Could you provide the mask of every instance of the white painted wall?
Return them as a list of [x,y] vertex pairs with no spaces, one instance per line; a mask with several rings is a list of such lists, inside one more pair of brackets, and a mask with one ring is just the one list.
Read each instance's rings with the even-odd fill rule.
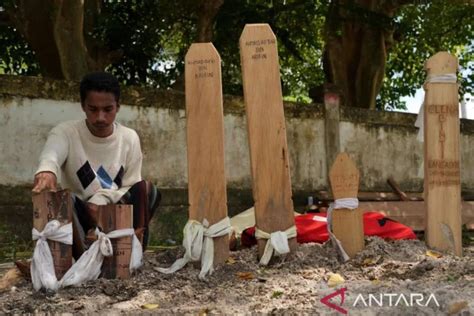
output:
[[[0,185],[23,185],[31,183],[39,155],[46,140],[48,131],[57,124],[65,120],[79,119],[85,117],[78,103],[41,99],[16,97],[0,99]],[[119,122],[136,130],[140,136],[144,155],[143,177],[157,183],[160,187],[177,188],[185,188],[187,183],[186,120],[184,110],[150,107],[141,107],[122,105],[117,117]],[[326,179],[324,145],[324,124],[322,120],[316,121],[308,119],[290,119],[287,124],[293,182],[294,188],[313,187],[324,187]],[[226,114],[224,118],[225,138],[225,154],[226,174],[229,187],[238,188],[251,188],[250,169],[246,122],[245,117],[237,114]]]
[[[361,190],[390,190],[386,183],[388,177],[393,176],[405,190],[421,191],[423,180],[423,145],[416,141],[416,130],[411,125],[397,126],[387,122],[378,122],[371,124],[351,122],[351,117],[340,122],[341,149],[347,151],[355,161],[361,173]],[[24,97],[4,97],[0,96],[0,185],[9,185],[13,186],[30,184],[37,165],[37,159],[50,129],[60,122],[84,117],[80,105],[76,102]],[[185,111],[176,107],[153,106],[145,107],[122,105],[117,120],[127,126],[136,129],[141,138],[144,155],[143,177],[156,183],[163,188],[187,188],[186,125]],[[288,115],[286,122],[292,184],[294,189],[308,191],[328,189],[325,146],[324,121],[321,114],[313,116],[304,114]],[[242,111],[227,111],[224,118],[225,138],[225,159],[228,188],[251,189],[251,184],[246,119]],[[463,189],[474,190],[474,162],[471,151],[474,146],[474,133],[461,135],[461,168]]]

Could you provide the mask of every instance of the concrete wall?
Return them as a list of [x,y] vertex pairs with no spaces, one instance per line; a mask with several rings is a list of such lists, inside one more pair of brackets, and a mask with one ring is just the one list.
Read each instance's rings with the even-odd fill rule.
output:
[[[37,164],[37,159],[50,129],[61,121],[84,118],[78,100],[76,83],[47,80],[29,77],[0,76],[0,185],[23,186],[30,184]],[[361,190],[388,190],[386,179],[393,175],[405,191],[421,191],[423,179],[423,146],[415,138],[417,130],[414,126],[415,114],[371,111],[342,107],[340,111],[339,133],[341,150],[347,151],[355,161],[361,172]],[[143,175],[163,188],[185,189],[187,184],[186,125],[184,97],[181,93],[132,88],[124,90],[118,121],[137,130],[141,138],[144,155]],[[295,191],[312,191],[328,188],[327,175],[328,163],[325,140],[324,107],[316,104],[306,105],[287,103],[285,107],[292,184]],[[242,98],[226,97],[224,102],[225,152],[226,175],[229,188],[240,189],[251,189],[251,183],[245,111]],[[474,121],[462,120],[462,183],[465,190],[474,190],[474,160],[469,158],[474,139]]]
[[[6,205],[23,206],[30,201],[28,192],[37,163],[37,159],[50,129],[61,121],[84,117],[79,104],[77,83],[42,79],[33,77],[0,76],[0,187],[5,194],[0,193],[0,216],[11,210]],[[371,111],[342,107],[339,112],[340,149],[348,152],[355,161],[361,173],[361,190],[375,190],[390,191],[386,181],[392,175],[404,191],[422,191],[423,179],[423,157],[422,144],[416,141],[415,115],[411,114]],[[120,122],[137,130],[141,138],[144,155],[143,177],[154,181],[164,192],[164,205],[174,206],[187,204],[186,188],[187,184],[186,123],[183,93],[150,89],[127,88],[123,90],[122,106],[117,118]],[[328,189],[327,173],[331,162],[326,158],[332,144],[326,144],[324,106],[316,104],[309,105],[286,103],[285,108],[291,175],[295,204],[302,205],[307,194],[315,191]],[[250,171],[245,108],[241,97],[224,97],[225,153],[226,172],[229,194],[229,207],[233,212],[252,205]],[[474,191],[474,162],[470,151],[474,144],[474,121],[462,120],[461,128],[462,186],[465,191]]]
[[[84,118],[75,90],[70,97],[59,96],[54,93],[62,89],[63,81],[52,82],[36,78],[14,77],[2,76],[0,92],[0,162],[0,185],[21,186],[30,184],[37,164],[37,160],[50,129],[61,121]],[[141,94],[149,91],[129,90],[125,91],[118,118],[119,122],[136,130],[140,136],[144,155],[143,176],[163,188],[187,188],[186,121],[184,106],[184,96],[178,93],[164,92],[160,95],[152,96],[151,104],[143,104],[139,101],[146,97]],[[291,154],[291,166],[293,186],[298,190],[308,190],[323,189],[326,185],[326,162],[324,152],[324,124],[322,107],[317,105],[307,106],[297,109],[298,104],[287,104],[287,117],[288,142]],[[225,135],[225,158],[227,182],[230,188],[251,189],[251,184],[247,132],[244,104],[240,98],[226,98],[224,119]],[[54,86],[48,99],[25,89],[25,85],[41,85]],[[12,85],[8,80],[21,80],[21,84]],[[169,103],[171,97],[173,103]]]

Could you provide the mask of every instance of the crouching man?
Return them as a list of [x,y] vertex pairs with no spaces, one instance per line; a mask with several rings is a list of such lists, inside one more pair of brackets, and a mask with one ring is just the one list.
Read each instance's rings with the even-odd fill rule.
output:
[[139,137],[134,130],[115,122],[116,115],[120,108],[120,88],[117,79],[108,73],[99,72],[86,75],[80,83],[80,93],[81,105],[86,117],[85,119],[63,122],[51,130],[39,160],[39,166],[35,174],[33,192],[38,193],[44,190],[56,191],[59,177],[62,187],[70,190],[74,197],[74,211],[73,255],[76,259],[86,250],[85,235],[97,226],[98,206],[110,204],[133,204],[133,224],[137,236],[142,242],[144,251],[148,242],[149,222],[160,202],[161,195],[154,185],[141,179],[142,155]]

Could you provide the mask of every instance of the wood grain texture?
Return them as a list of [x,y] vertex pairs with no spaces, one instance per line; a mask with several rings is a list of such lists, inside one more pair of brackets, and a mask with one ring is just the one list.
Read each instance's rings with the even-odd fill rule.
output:
[[[65,190],[62,190],[57,192],[45,192],[47,191],[32,195],[33,209],[33,227],[41,232],[49,221],[56,219],[63,225],[67,224],[72,222],[72,200],[69,191]],[[52,254],[56,277],[60,280],[72,265],[72,246],[53,241],[48,241],[49,246]]]
[[[132,236],[128,237],[116,238],[111,239],[113,250],[113,255],[110,257],[105,257],[102,266],[102,276],[109,279],[113,279],[117,278],[122,279],[126,279],[130,278],[130,273],[129,269],[132,246]],[[117,205],[111,204],[107,205],[99,206],[98,219],[98,225],[105,234],[115,230],[133,228],[133,205]]]
[[[342,245],[349,257],[353,257],[364,248],[363,211],[359,208],[354,210],[344,209],[334,209],[332,217],[332,226],[333,232]],[[335,199],[352,198],[357,198],[359,183],[359,172],[355,165],[348,155],[349,154],[343,152],[338,155],[330,170],[329,176],[332,192]]]
[[[218,222],[227,216],[227,206],[226,183],[224,160],[224,135],[223,112],[223,102],[221,76],[221,62],[219,54],[211,43],[194,43],[190,48],[185,57],[185,76],[187,131],[188,186],[189,204],[189,218],[201,222],[206,218],[210,225]],[[229,255],[228,236],[214,238],[214,265],[225,262]]]
[[[424,184],[426,207],[426,239],[428,246],[441,251],[449,251],[459,256],[462,255],[461,204],[460,159],[460,127],[458,97],[458,83],[427,83],[424,87],[425,91],[424,108]],[[456,74],[458,65],[457,58],[445,52],[440,52],[428,59],[425,66],[428,76],[448,74]]]
[[[284,231],[294,225],[291,185],[285,119],[283,106],[279,64],[276,38],[268,24],[250,24],[245,26],[240,39],[240,50],[243,81],[244,97],[246,109],[254,203],[256,212],[256,224],[258,228],[268,233],[279,231]],[[258,240],[259,256],[263,254],[265,240]],[[289,240],[290,249],[294,250],[296,246],[295,238]]]

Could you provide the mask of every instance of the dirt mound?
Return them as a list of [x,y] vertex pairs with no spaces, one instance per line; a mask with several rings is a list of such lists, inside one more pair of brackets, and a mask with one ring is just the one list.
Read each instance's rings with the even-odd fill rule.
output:
[[[158,314],[195,314],[203,312],[210,314],[291,313],[331,314],[338,313],[321,302],[322,298],[338,290],[344,293],[344,302],[340,305],[341,297],[334,297],[331,302],[355,315],[380,314],[400,315],[419,314],[444,314],[450,312],[474,310],[474,246],[464,247],[464,256],[460,258],[448,255],[440,256],[429,252],[424,243],[416,240],[396,241],[385,241],[379,238],[368,238],[366,242],[366,248],[353,259],[343,264],[339,263],[335,253],[329,244],[303,244],[290,256],[275,259],[270,267],[258,266],[256,248],[246,249],[231,253],[231,258],[227,263],[216,268],[213,274],[205,281],[198,280],[199,264],[191,264],[172,275],[162,274],[152,269],[157,266],[166,267],[183,254],[183,249],[179,248],[146,254],[144,267],[131,279],[122,281],[101,279],[77,287],[62,289],[57,293],[33,291],[30,283],[23,281],[0,298],[0,312],[11,314],[36,313],[81,313],[86,314],[94,312],[111,314],[140,312]],[[327,281],[334,272],[346,280],[336,287],[329,287]],[[410,303],[414,294],[423,295],[423,300]]]

